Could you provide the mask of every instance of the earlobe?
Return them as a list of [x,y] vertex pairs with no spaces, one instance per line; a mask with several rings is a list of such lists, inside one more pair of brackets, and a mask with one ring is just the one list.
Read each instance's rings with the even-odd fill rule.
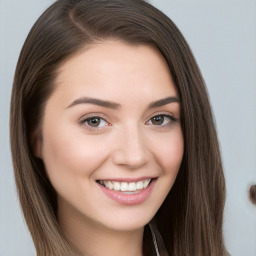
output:
[[42,143],[43,139],[42,134],[40,129],[35,129],[37,130],[33,131],[30,137],[30,141],[32,148],[34,156],[38,158],[42,159]]

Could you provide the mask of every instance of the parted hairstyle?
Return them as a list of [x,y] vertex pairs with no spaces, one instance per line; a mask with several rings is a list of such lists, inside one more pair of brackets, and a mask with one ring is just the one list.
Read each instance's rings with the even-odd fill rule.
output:
[[[39,125],[44,113],[44,108],[47,100],[55,88],[55,80],[61,65],[70,58],[90,45],[107,40],[116,40],[133,45],[151,45],[160,51],[166,61],[180,97],[181,105],[181,122],[184,140],[184,154],[178,175],[174,184],[166,199],[154,217],[154,228],[159,245],[160,255],[179,256],[222,256],[227,255],[223,239],[223,212],[225,200],[225,183],[216,132],[205,84],[197,64],[187,43],[176,25],[163,13],[145,1],[141,0],[58,0],[45,11],[33,26],[25,42],[19,57],[14,80],[11,102],[10,126],[11,146],[16,183],[20,201],[24,216],[33,239],[38,256],[73,256],[82,254],[64,235],[58,222],[57,215],[57,196],[46,174],[43,162],[34,155],[32,144],[32,134]],[[150,243],[145,236],[143,249]],[[145,248],[144,255],[149,255]],[[168,254],[164,251],[165,246]]]

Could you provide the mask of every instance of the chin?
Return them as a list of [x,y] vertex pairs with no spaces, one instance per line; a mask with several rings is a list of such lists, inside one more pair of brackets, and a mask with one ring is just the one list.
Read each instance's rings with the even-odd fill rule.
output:
[[147,211],[146,213],[142,211],[141,212],[135,211],[132,212],[131,209],[127,209],[125,213],[119,214],[113,214],[106,219],[106,215],[104,219],[101,219],[101,223],[106,227],[109,229],[117,231],[132,231],[137,230],[142,228],[149,223],[154,216],[154,213],[150,213]]

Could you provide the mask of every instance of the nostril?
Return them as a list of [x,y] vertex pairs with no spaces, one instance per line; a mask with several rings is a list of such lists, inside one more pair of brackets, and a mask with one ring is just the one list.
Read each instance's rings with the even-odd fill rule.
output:
[[252,185],[250,188],[249,192],[249,196],[252,203],[252,204],[256,205],[256,185]]

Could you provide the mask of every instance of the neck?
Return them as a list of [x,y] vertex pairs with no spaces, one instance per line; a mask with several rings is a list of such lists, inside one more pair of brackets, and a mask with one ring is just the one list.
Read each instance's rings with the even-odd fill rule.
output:
[[113,230],[98,223],[96,223],[90,220],[86,220],[85,217],[81,218],[70,218],[66,219],[65,216],[59,214],[59,222],[67,238],[83,253],[88,256],[121,256],[143,256],[142,250],[143,238],[144,227],[139,229],[130,231],[123,231]]

